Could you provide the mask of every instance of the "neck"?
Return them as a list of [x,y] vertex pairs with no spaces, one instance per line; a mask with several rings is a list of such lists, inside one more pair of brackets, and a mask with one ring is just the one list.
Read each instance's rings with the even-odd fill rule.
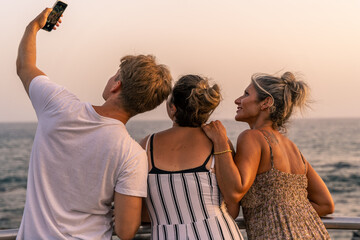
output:
[[257,121],[251,122],[248,123],[251,129],[259,129],[268,128],[272,128],[272,121],[269,120],[259,119],[259,118],[255,120]]
[[131,117],[129,113],[128,113],[122,108],[117,105],[107,101],[101,106],[93,106],[94,110],[100,115],[106,117],[116,119],[120,121],[125,125]]
[[186,129],[184,128],[193,129],[202,128],[200,127],[186,126],[179,126],[173,119],[173,123],[172,128],[181,128]]

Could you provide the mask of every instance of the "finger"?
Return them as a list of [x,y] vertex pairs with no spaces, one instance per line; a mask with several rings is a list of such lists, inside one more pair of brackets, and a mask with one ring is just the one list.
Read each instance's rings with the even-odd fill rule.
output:
[[52,10],[52,8],[45,8],[34,20],[39,26],[39,28],[42,28],[44,25],[45,27],[46,21],[49,15]]
[[206,124],[205,124],[201,126],[203,130],[206,130],[210,127]]
[[51,8],[45,8],[42,13],[47,17],[51,12],[53,9]]

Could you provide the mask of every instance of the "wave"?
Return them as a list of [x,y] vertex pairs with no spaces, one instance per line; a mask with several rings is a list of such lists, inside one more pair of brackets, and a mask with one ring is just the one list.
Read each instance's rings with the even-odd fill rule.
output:
[[25,188],[26,190],[27,180],[25,177],[12,176],[8,176],[4,178],[0,178],[0,192],[7,192],[14,189],[21,188]]

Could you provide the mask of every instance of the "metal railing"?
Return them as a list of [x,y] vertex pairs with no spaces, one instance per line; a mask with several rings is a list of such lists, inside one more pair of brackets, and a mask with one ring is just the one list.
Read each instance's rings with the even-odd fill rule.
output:
[[[360,230],[360,217],[337,217],[327,216],[321,218],[324,224],[327,229],[350,230]],[[16,234],[17,236],[18,229],[9,229],[5,230],[0,230],[0,240],[12,240],[16,239]],[[135,239],[148,239],[148,235],[149,236],[151,231],[150,224],[144,224],[146,225],[141,225],[136,235]],[[245,223],[243,218],[239,216],[236,220],[236,221],[240,229],[245,229]]]

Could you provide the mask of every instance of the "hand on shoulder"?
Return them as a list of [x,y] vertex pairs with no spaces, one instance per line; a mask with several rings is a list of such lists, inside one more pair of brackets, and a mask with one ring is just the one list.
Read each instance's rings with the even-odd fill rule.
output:
[[227,143],[228,141],[227,132],[226,134],[226,129],[223,125],[221,121],[217,120],[215,121],[211,121],[210,123],[202,125],[202,128],[205,133],[208,137],[214,144],[221,143]]

